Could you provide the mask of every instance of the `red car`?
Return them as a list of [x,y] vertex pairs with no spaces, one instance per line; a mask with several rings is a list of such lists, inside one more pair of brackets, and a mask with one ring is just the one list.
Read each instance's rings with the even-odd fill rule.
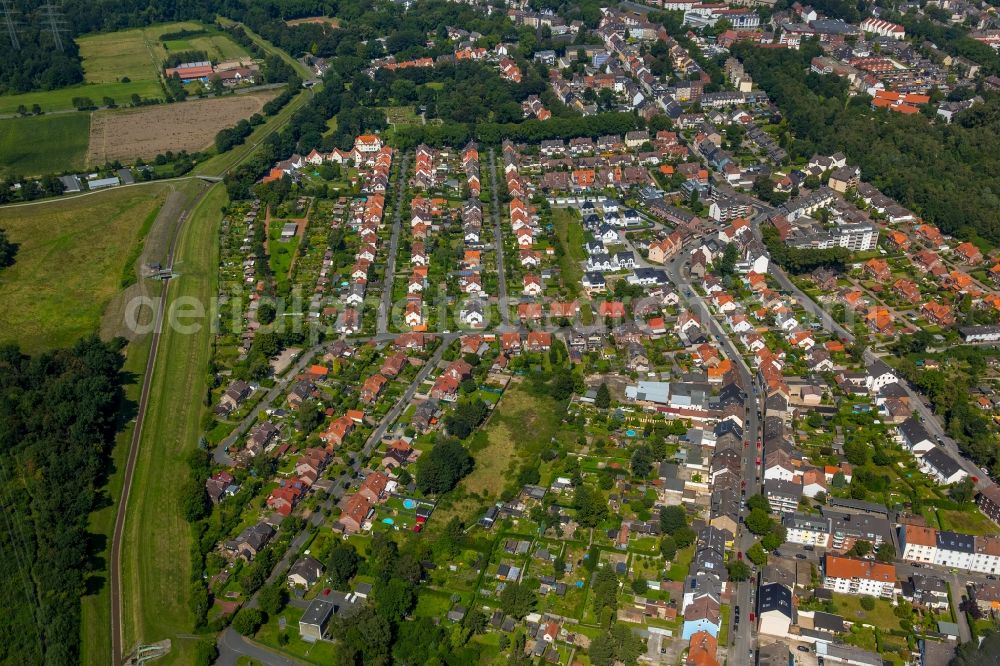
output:
[[748,448],[749,446],[749,442],[750,441],[746,440],[744,442],[744,448]]
[[749,616],[751,624],[752,623],[755,621],[755,613],[751,612]]
[[743,559],[743,555],[742,551],[738,551],[738,553],[737,555],[739,560],[741,560]]
[[760,441],[758,439],[757,448],[759,450],[763,449],[762,448],[762,445]]
[[756,458],[756,463],[757,465],[761,465],[761,458],[759,457]]
[[742,488],[746,488],[746,481],[744,480],[742,481],[741,482],[741,486]]

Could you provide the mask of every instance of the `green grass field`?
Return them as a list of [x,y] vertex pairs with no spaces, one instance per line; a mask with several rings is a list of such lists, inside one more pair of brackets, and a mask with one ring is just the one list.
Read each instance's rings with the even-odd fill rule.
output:
[[[163,663],[186,664],[193,662],[194,642],[177,639],[178,634],[189,633],[193,625],[187,602],[191,572],[191,529],[181,514],[177,491],[189,473],[184,456],[197,445],[207,379],[205,372],[210,356],[210,330],[203,318],[197,332],[187,332],[165,325],[159,349],[133,483],[123,541],[122,580],[124,602],[125,646],[171,638],[174,647]],[[171,282],[168,297],[171,303],[183,298],[207,303],[216,290],[218,257],[217,236],[222,207],[227,203],[225,188],[216,185],[198,205],[182,233],[175,264],[182,277]]]
[[586,258],[584,247],[584,237],[582,224],[577,214],[569,209],[555,209],[552,213],[552,219],[557,238],[562,246],[563,252],[559,259],[561,279],[564,285],[575,296],[579,291],[583,274],[583,269],[580,262]]
[[0,225],[20,247],[15,264],[0,273],[0,342],[18,342],[28,352],[71,344],[80,337],[96,331],[106,305],[118,291],[125,262],[140,239],[140,231],[147,216],[161,204],[170,184],[154,184],[118,189],[62,200],[56,199],[34,205],[0,208]]
[[90,127],[90,112],[47,116],[0,119],[0,176],[13,174],[25,176],[59,172],[71,169],[82,169],[87,151]]

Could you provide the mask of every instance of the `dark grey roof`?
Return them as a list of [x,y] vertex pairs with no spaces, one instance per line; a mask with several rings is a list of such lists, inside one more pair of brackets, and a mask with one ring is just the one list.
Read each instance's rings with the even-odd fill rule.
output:
[[323,627],[335,611],[335,605],[330,601],[317,598],[312,601],[300,619],[300,623],[314,626]]
[[790,589],[787,587],[778,583],[771,583],[760,587],[758,595],[758,614],[762,615],[771,611],[777,611],[790,618],[793,618],[792,597]]
[[900,432],[904,438],[911,446],[924,441],[933,442],[931,436],[922,423],[913,417],[909,417],[898,426]]
[[923,459],[927,464],[935,469],[943,476],[947,478],[962,470],[960,466],[956,460],[939,448],[933,448],[925,454]]
[[938,531],[936,535],[937,548],[961,552],[972,553],[975,551],[975,541],[973,535],[964,534],[960,534],[952,532]]
[[796,483],[779,479],[770,479],[765,482],[764,487],[766,496],[773,496],[792,497],[797,499],[801,497],[802,491],[802,486]]
[[843,618],[837,615],[816,611],[814,617],[814,628],[837,633],[841,633],[846,630]]

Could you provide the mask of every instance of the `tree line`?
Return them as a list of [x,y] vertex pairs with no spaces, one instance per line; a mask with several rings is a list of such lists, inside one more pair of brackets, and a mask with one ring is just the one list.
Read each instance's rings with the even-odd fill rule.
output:
[[0,614],[0,663],[77,664],[80,659],[80,598],[100,584],[94,560],[97,548],[87,526],[90,512],[108,500],[99,492],[108,471],[108,458],[118,427],[127,418],[120,413],[123,404],[122,339],[106,343],[92,336],[68,348],[27,356],[15,346],[0,347],[0,494],[3,498],[6,529],[0,531],[0,581],[6,592]]

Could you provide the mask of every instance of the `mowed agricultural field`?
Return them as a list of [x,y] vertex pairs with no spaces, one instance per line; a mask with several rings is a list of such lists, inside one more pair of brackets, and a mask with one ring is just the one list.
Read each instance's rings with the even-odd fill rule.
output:
[[185,40],[209,52],[210,57],[227,60],[249,55],[242,47],[215,28],[190,22],[155,25],[150,27],[84,36],[77,38],[84,69],[85,83],[57,90],[34,92],[0,97],[0,114],[13,114],[22,103],[29,109],[37,102],[44,112],[74,108],[72,101],[74,97],[88,97],[100,106],[105,96],[113,98],[119,105],[128,103],[133,93],[145,98],[163,98],[164,94],[159,79],[162,63],[169,51],[159,40],[160,35],[184,29],[207,29],[211,35]]
[[58,172],[70,169],[82,169],[85,165],[90,127],[90,113],[73,113],[50,116],[37,116],[21,118],[0,119],[0,176],[12,175],[27,176]]
[[[210,327],[203,318],[197,331],[191,332],[164,325],[153,375],[123,536],[122,575],[124,646],[172,638],[172,651],[157,664],[194,664],[195,642],[178,636],[192,631],[192,616],[188,606],[191,575],[191,527],[183,517],[179,492],[190,473],[185,456],[198,445],[211,349]],[[175,267],[182,277],[168,283],[168,306],[182,298],[207,304],[216,291],[218,256],[217,238],[222,208],[227,202],[225,187],[216,184],[205,196],[185,224],[175,258]]]
[[261,110],[265,103],[277,95],[278,89],[258,92],[129,109],[97,111],[93,115],[89,135],[88,164],[101,164],[118,159],[129,160],[139,157],[152,158],[169,150],[176,152],[182,150],[192,152],[204,149],[210,146],[219,130],[229,127]]
[[89,195],[31,205],[0,208],[0,225],[20,247],[15,264],[0,273],[0,343],[17,342],[28,352],[69,345],[84,335],[96,332],[105,306],[119,290],[125,264],[139,241],[147,219],[159,209],[170,183],[152,183],[147,185],[109,190]]

